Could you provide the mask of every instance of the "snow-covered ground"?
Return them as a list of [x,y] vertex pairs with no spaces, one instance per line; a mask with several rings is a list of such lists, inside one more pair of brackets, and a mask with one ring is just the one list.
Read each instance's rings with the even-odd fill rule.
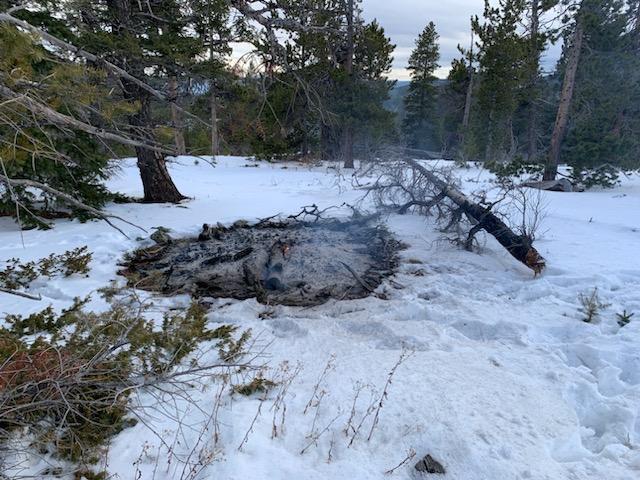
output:
[[[548,213],[536,245],[549,264],[539,279],[505,253],[492,238],[482,237],[482,253],[465,252],[442,240],[428,219],[414,215],[387,217],[387,224],[407,245],[395,281],[406,288],[383,284],[388,300],[374,298],[330,303],[312,308],[277,307],[264,320],[258,316],[267,308],[254,301],[216,301],[210,314],[211,322],[233,323],[254,333],[267,348],[273,376],[293,377],[291,385],[279,404],[277,387],[264,399],[225,394],[219,411],[220,441],[215,446],[211,430],[202,436],[200,427],[217,400],[217,385],[191,392],[199,408],[184,413],[185,427],[177,437],[174,423],[150,419],[150,425],[172,444],[173,453],[187,455],[196,445],[208,447],[207,465],[198,478],[233,480],[415,478],[414,463],[428,453],[446,467],[446,478],[460,480],[537,479],[640,479],[640,194],[640,180],[636,176],[612,190],[577,193],[544,193]],[[108,210],[148,229],[158,226],[172,227],[175,235],[196,235],[204,221],[230,223],[241,218],[251,220],[280,213],[296,213],[301,206],[315,203],[322,207],[356,201],[362,194],[329,169],[265,164],[249,168],[245,159],[221,157],[216,167],[184,157],[170,169],[181,192],[195,198],[181,205],[111,205]],[[1,313],[32,313],[50,304],[59,309],[115,279],[122,254],[140,245],[141,232],[125,225],[130,241],[102,222],[58,221],[55,230],[18,232],[10,219],[0,219],[0,260],[11,258],[34,259],[87,244],[94,253],[90,277],[39,282],[32,289],[44,297],[40,303],[0,293]],[[109,448],[108,470],[121,479],[148,478],[181,478],[182,466],[171,461],[157,438],[141,423],[116,437]],[[602,300],[610,304],[596,324],[583,323],[578,310],[578,294],[591,292],[596,286]],[[412,354],[396,369],[373,430],[374,412],[366,417],[356,438],[344,432],[353,411],[356,428],[370,405],[377,405],[389,373],[404,351]],[[141,187],[132,162],[109,185],[124,194],[141,195]],[[475,169],[458,171],[468,192],[485,186],[490,175]],[[618,328],[615,312],[638,312],[629,325]],[[412,450],[416,456],[391,473],[384,473],[400,464]],[[187,302],[184,296],[160,302]],[[96,294],[93,308],[104,307]],[[278,434],[273,438],[274,416]]]

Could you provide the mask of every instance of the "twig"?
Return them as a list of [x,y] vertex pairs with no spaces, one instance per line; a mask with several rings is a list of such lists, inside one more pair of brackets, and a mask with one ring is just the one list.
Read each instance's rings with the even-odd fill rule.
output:
[[113,214],[106,214],[95,208],[85,204],[68,194],[53,188],[43,183],[27,179],[12,179],[4,176],[0,176],[0,181],[8,185],[17,186],[27,186],[36,188],[49,193],[60,198],[74,206],[90,213],[100,218],[127,238],[129,238],[127,234],[109,220],[110,218],[118,220],[124,223],[139,229],[146,233],[146,230],[142,227]]
[[376,406],[375,410],[375,414],[367,440],[368,442],[372,437],[373,433],[378,423],[379,419],[379,415],[381,410],[383,406],[384,400],[387,398],[390,385],[397,369],[397,368],[413,353],[407,350],[403,350],[398,360],[389,372],[382,394],[379,399]]
[[260,400],[260,402],[258,408],[254,417],[248,429],[245,434],[241,443],[238,447],[237,450],[241,452],[243,447],[248,441],[250,433],[253,431],[253,428],[257,420],[261,413],[262,403],[263,405],[264,400]]
[[410,448],[407,453],[407,455],[399,464],[392,468],[384,472],[387,476],[392,474],[398,469],[413,459],[416,455],[416,451],[412,448]]
[[372,293],[375,291],[370,286],[366,284],[362,278],[348,265],[345,262],[341,261],[338,263],[341,263],[352,275],[355,279],[367,292]]
[[18,296],[33,300],[39,301],[43,299],[42,298],[40,294],[36,295],[28,294],[28,293],[15,290],[9,289],[2,287],[0,287],[0,292]]

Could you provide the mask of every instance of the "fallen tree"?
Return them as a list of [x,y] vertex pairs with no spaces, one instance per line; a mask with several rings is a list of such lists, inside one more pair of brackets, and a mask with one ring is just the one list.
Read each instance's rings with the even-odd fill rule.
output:
[[[483,230],[492,236],[516,259],[534,271],[536,276],[542,272],[545,267],[545,260],[533,246],[534,232],[527,225],[525,217],[532,213],[536,215],[539,212],[527,212],[526,204],[520,211],[523,215],[522,224],[514,229],[492,210],[504,197],[495,202],[475,202],[458,188],[449,172],[426,167],[415,160],[403,157],[395,162],[382,164],[378,169],[379,176],[373,185],[363,188],[376,194],[379,205],[395,206],[402,215],[412,208],[416,208],[429,215],[433,210],[437,210],[438,220],[445,222],[444,231],[449,231],[455,226],[460,227],[461,222],[466,216],[471,227],[466,234],[466,238],[463,242],[467,249],[471,249],[476,234]],[[458,229],[461,237],[461,228]]]

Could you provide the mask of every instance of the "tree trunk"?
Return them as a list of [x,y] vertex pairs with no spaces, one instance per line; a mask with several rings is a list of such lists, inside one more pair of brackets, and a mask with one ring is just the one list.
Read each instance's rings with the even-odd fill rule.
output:
[[353,117],[352,113],[353,105],[353,77],[354,43],[354,0],[348,0],[347,25],[347,52],[344,66],[347,75],[349,102],[349,112],[345,123],[343,127],[342,150],[344,161],[344,168],[350,169],[354,169],[353,134]]
[[468,68],[469,74],[469,85],[467,85],[467,93],[464,100],[464,111],[462,115],[462,127],[458,135],[458,148],[460,158],[464,159],[464,140],[468,130],[469,130],[469,121],[471,117],[471,103],[473,99],[473,87],[474,83],[473,66],[473,27],[471,30],[471,45],[469,48],[469,64]]
[[[171,178],[167,169],[164,155],[159,152],[136,146],[137,163],[143,185],[144,195],[143,201],[149,203],[162,203],[167,202],[176,203],[186,198],[178,190]],[[134,79],[122,78],[124,97],[131,102],[135,102],[140,106],[137,113],[129,117],[129,124],[133,133],[154,142],[153,125],[151,111],[151,93],[135,78],[144,78],[145,72],[142,64],[125,57],[119,57],[117,61],[122,65],[130,65]],[[109,0],[106,5],[113,17],[112,27],[114,36],[131,30],[131,3],[127,0]]]
[[176,151],[178,155],[186,155],[186,146],[184,136],[184,127],[178,105],[176,104],[178,96],[178,83],[176,77],[172,76],[169,80],[169,91],[173,103],[170,104],[173,132],[174,130],[174,139]]
[[533,161],[537,156],[537,143],[538,139],[537,122],[537,96],[539,65],[539,50],[538,46],[539,24],[539,0],[531,0],[530,50],[530,79],[529,92],[530,90],[528,129],[528,157],[529,161]]
[[211,121],[211,148],[212,156],[215,157],[219,154],[219,142],[218,121],[217,106],[217,102],[215,94],[215,88],[212,81],[210,88],[210,99]]
[[[211,152],[214,159],[219,153],[219,141],[218,118],[218,108],[216,96],[215,78],[210,78],[210,100],[211,128]],[[212,62],[215,54],[213,32],[211,32],[209,51],[210,59]]]
[[577,14],[576,25],[569,51],[560,100],[555,123],[551,139],[550,149],[542,180],[555,180],[560,160],[560,150],[568,122],[575,84],[576,75],[580,59],[584,34],[582,15],[580,10]]
[[469,82],[466,94],[464,109],[463,119],[462,123],[463,133],[465,133],[469,126],[471,106],[472,102],[472,98],[474,82],[474,77],[472,67],[470,67]]
[[460,148],[464,148],[464,139],[468,129],[470,120],[470,116],[473,94],[474,82],[473,59],[473,51],[474,43],[473,28],[471,34],[471,43],[469,53],[469,67],[468,65],[469,83],[467,89],[464,107],[464,110],[462,122],[462,127],[459,139],[460,144]]
[[[162,153],[142,147],[136,146],[137,164],[141,177],[144,193],[144,203],[160,203],[167,202],[176,203],[186,198],[178,190],[171,178],[166,166],[166,160]],[[140,107],[138,113],[130,118],[130,125],[143,137],[153,140],[151,110],[151,99],[147,93],[133,85],[124,85],[129,97],[139,102]]]

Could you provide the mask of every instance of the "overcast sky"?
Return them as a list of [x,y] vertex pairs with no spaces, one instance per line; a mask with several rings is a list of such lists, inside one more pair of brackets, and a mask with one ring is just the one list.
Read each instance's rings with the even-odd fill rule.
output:
[[[419,34],[429,22],[433,21],[440,36],[441,67],[436,74],[440,77],[446,77],[452,59],[459,56],[456,45],[460,44],[468,48],[470,41],[470,17],[476,14],[480,16],[483,12],[484,0],[363,0],[362,5],[365,20],[377,19],[396,46],[393,70],[390,76],[396,79],[405,80],[409,79],[409,74],[406,68],[408,59],[416,39]],[[543,69],[552,69],[558,56],[559,46],[553,46],[543,59]]]

